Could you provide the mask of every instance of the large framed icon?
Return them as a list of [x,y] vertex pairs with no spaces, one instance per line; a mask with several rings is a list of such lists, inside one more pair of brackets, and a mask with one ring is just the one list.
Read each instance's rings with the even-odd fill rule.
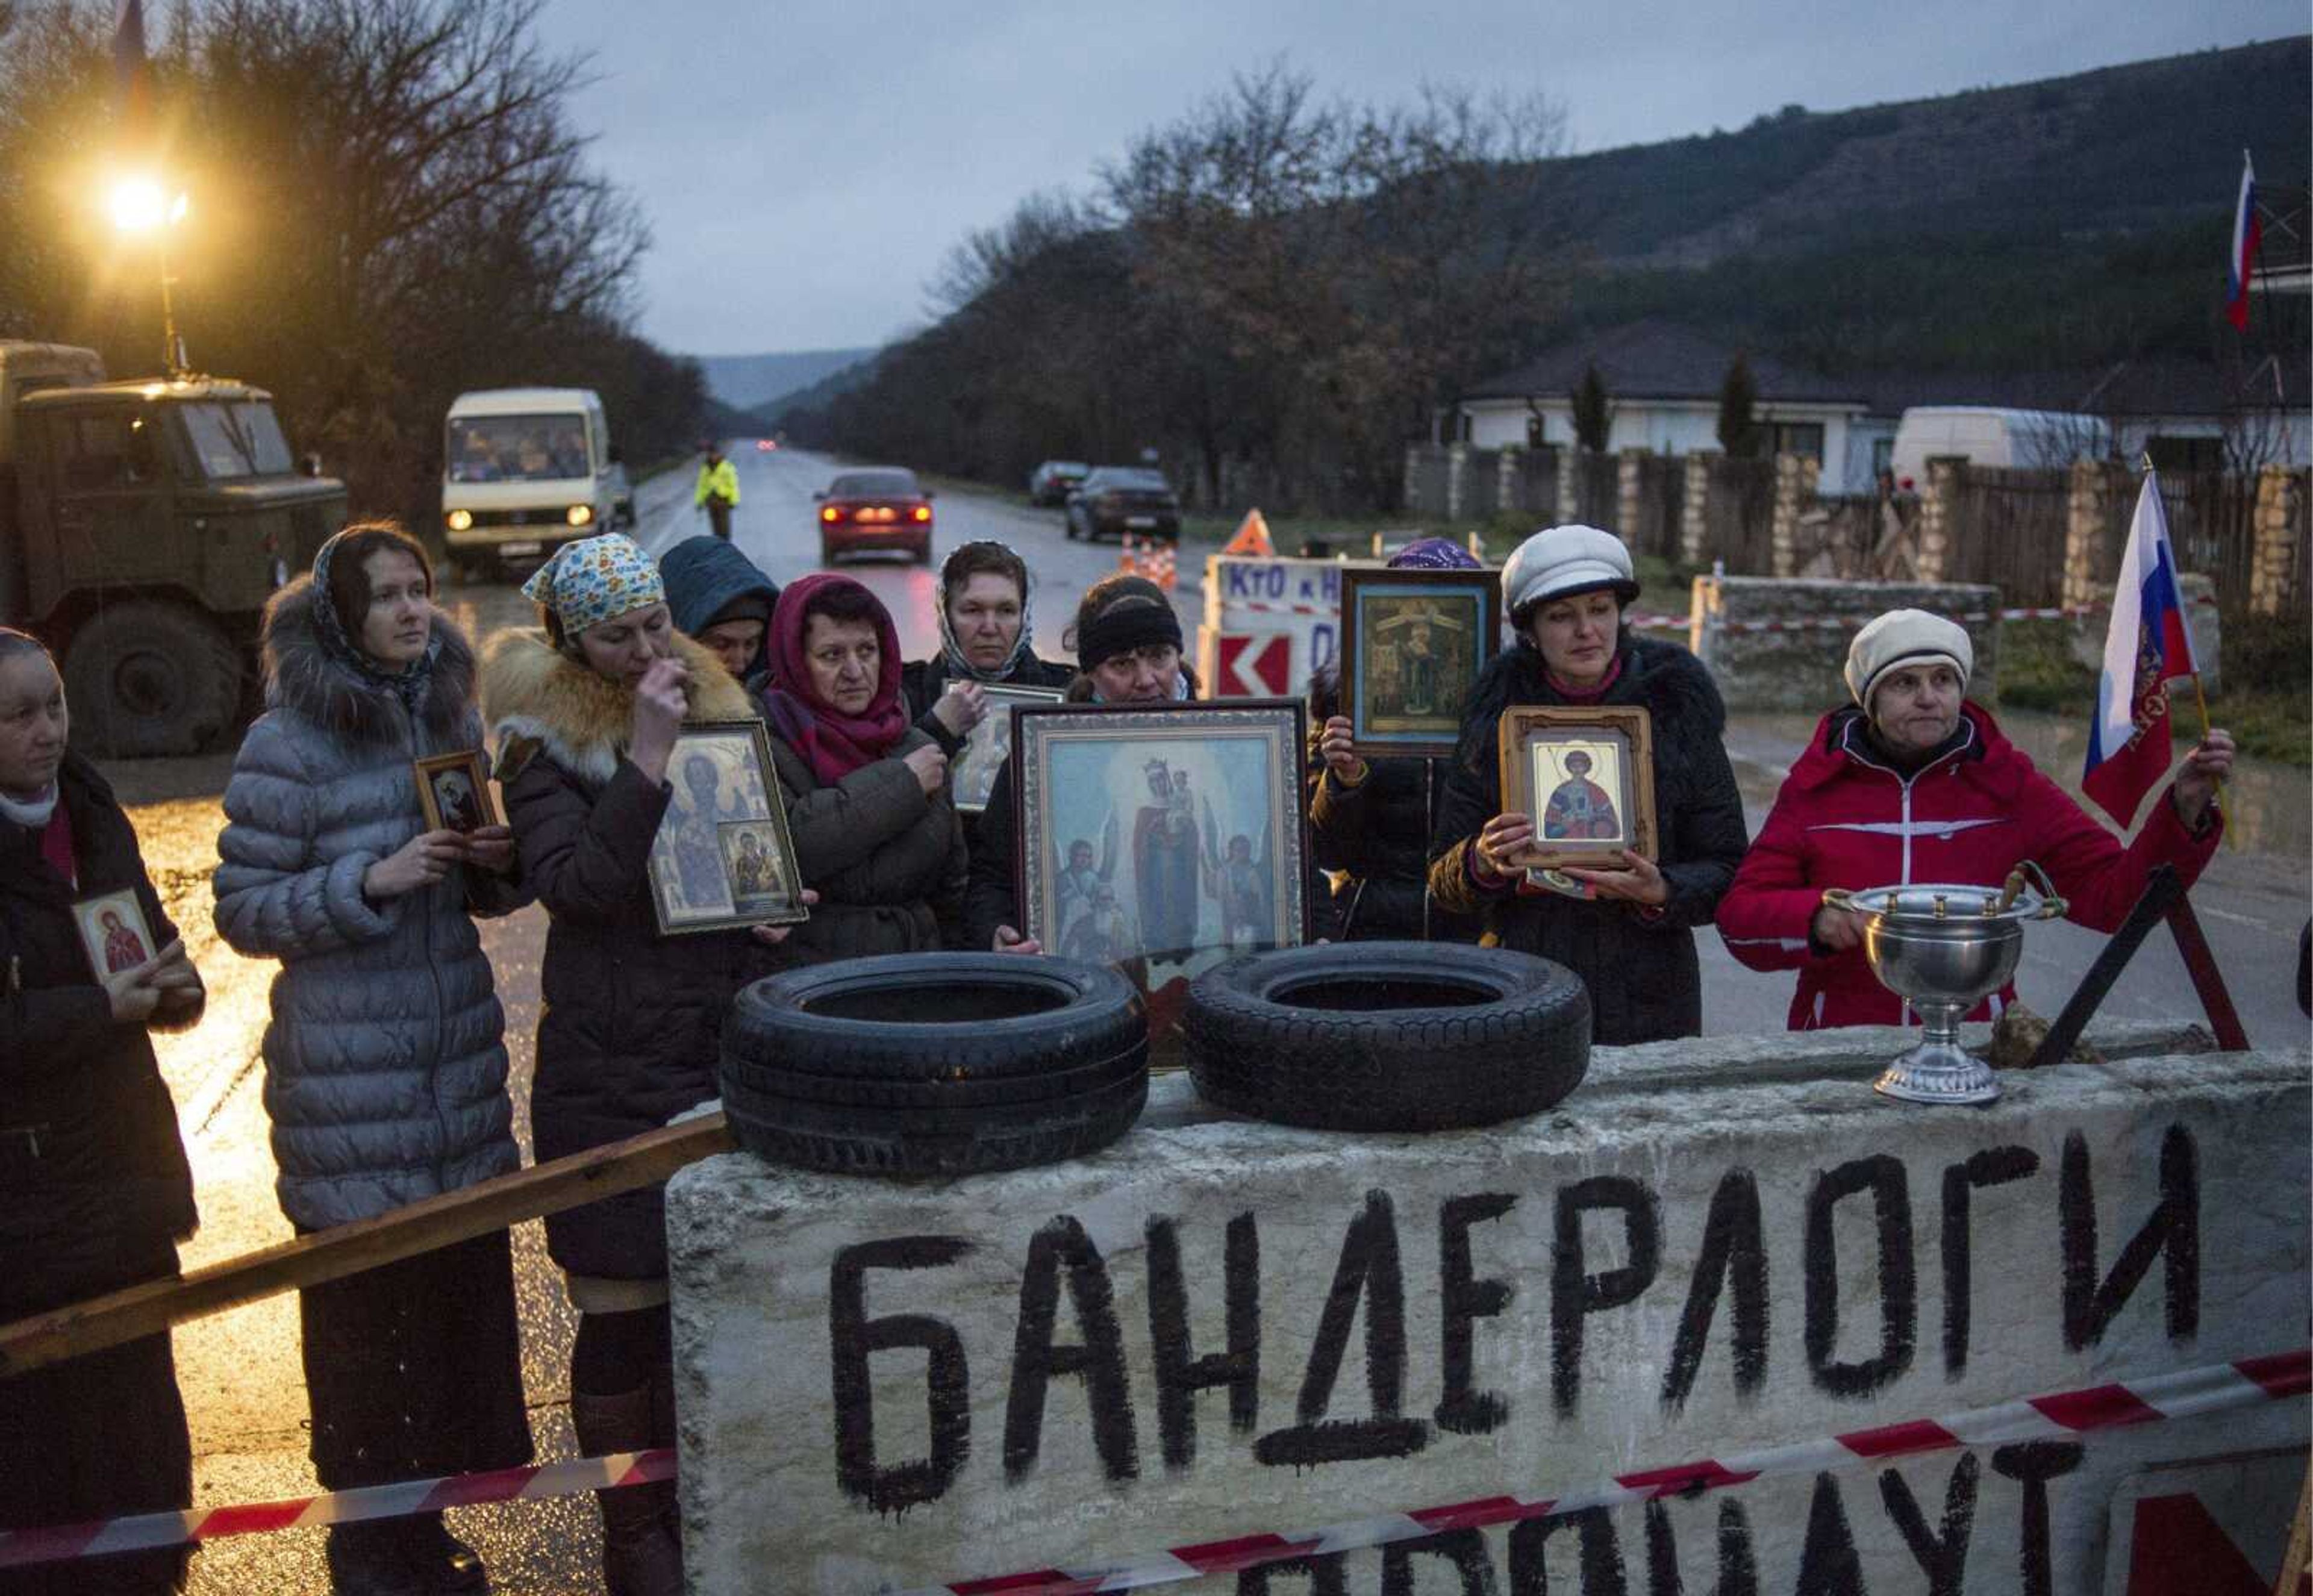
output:
[[1487,662],[1500,650],[1500,576],[1492,570],[1397,570],[1348,567],[1341,573],[1341,712],[1351,721],[1353,748],[1362,756],[1450,757],[1460,737],[1464,704]]
[[1139,982],[1159,1017],[1197,973],[1236,953],[1300,944],[1306,937],[1307,854],[1300,795],[1306,714],[1299,700],[1235,700],[1143,706],[1025,705],[1014,708],[1017,887],[1024,932],[1054,954],[1116,965]]
[[809,918],[797,864],[764,726],[757,720],[689,723],[680,731],[667,767],[672,795],[650,849],[649,873],[658,928],[663,934],[680,934],[761,925],[792,924]]
[[1499,723],[1500,788],[1504,811],[1533,815],[1536,829],[1536,846],[1524,862],[1535,884],[1565,890],[1543,874],[1568,865],[1594,865],[1627,849],[1653,863],[1658,856],[1649,713],[1644,707],[1514,706],[1504,711]]

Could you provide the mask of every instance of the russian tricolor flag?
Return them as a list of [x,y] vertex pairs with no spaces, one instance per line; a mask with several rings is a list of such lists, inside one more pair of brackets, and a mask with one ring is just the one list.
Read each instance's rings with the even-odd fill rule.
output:
[[2083,791],[2125,829],[2131,827],[2145,794],[2167,776],[2172,758],[2167,680],[2198,674],[2156,475],[2148,468],[2132,523],[2116,584],[2082,783]]
[[2228,263],[2227,316],[2237,330],[2246,331],[2249,314],[2249,280],[2262,236],[2256,205],[2254,174],[2248,153],[2246,150]]

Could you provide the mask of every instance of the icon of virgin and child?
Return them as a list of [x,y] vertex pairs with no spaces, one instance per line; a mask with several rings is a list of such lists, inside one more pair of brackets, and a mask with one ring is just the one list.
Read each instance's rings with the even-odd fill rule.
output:
[[[1127,845],[1116,804],[1108,804],[1097,841],[1077,834],[1056,847],[1053,894],[1056,951],[1062,956],[1119,964],[1145,960],[1182,961],[1200,946],[1252,946],[1273,940],[1271,890],[1266,851],[1247,830],[1224,837],[1209,795],[1197,792],[1195,773],[1188,763],[1149,757],[1139,770],[1145,794],[1135,807]],[[1204,929],[1206,904],[1211,904],[1218,934]],[[1129,860],[1130,874],[1121,891],[1116,872]]]

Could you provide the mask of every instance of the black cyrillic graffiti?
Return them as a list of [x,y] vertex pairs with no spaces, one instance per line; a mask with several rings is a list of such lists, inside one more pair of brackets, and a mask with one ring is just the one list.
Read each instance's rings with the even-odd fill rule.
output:
[[[1654,1280],[1659,1263],[1660,1223],[1658,1200],[1650,1188],[1631,1177],[1594,1176],[1558,1190],[1555,1215],[1552,1305],[1553,1404],[1561,1415],[1571,1414],[1579,1400],[1586,1316],[1633,1302]],[[1583,1215],[1595,1211],[1616,1211],[1623,1216],[1628,1261],[1622,1266],[1593,1274],[1587,1267],[1583,1234]]]
[[2107,1276],[2098,1278],[2098,1226],[2089,1158],[2084,1136],[2075,1130],[2065,1136],[2062,1158],[2060,1202],[2064,1335],[2066,1348],[2077,1351],[2097,1342],[2142,1280],[2156,1253],[2165,1257],[2166,1332],[2171,1340],[2185,1340],[2197,1334],[2199,1309],[2199,1200],[2196,1147],[2191,1134],[2182,1125],[2172,1125],[2163,1136],[2159,1162],[2160,1197],[2151,1215],[2123,1249]]
[[[1917,1312],[1913,1232],[1906,1172],[1899,1160],[1883,1153],[1850,1162],[1819,1175],[1807,1198],[1804,1262],[1805,1345],[1815,1384],[1837,1397],[1864,1396],[1883,1389],[1909,1370],[1915,1346]],[[1835,1207],[1845,1197],[1867,1191],[1873,1195],[1876,1213],[1875,1235],[1882,1323],[1879,1352],[1859,1364],[1834,1361],[1838,1334],[1840,1276],[1834,1221]]]
[[1475,1529],[1462,1529],[1391,1545],[1384,1548],[1381,1588],[1382,1596],[1412,1596],[1414,1586],[1413,1563],[1417,1556],[1449,1561],[1459,1580],[1460,1596],[1497,1596],[1499,1586],[1495,1568],[1482,1533]]
[[2048,1481],[2077,1469],[2083,1455],[2082,1446],[2071,1443],[2034,1442],[2001,1447],[1992,1451],[1992,1469],[2024,1486],[2018,1542],[2018,1568],[2021,1596],[2052,1596],[2054,1587],[2051,1543]]
[[[1411,1455],[1426,1446],[1429,1431],[1424,1421],[1401,1416],[1406,1369],[1403,1288],[1399,1244],[1391,1199],[1385,1192],[1374,1189],[1348,1231],[1297,1396],[1296,1425],[1262,1435],[1255,1443],[1255,1458],[1262,1464],[1303,1467],[1334,1461]],[[1370,1417],[1336,1420],[1325,1418],[1361,1297],[1364,1303],[1366,1371]]]
[[1508,1559],[1510,1596],[1549,1596],[1550,1586],[1544,1553],[1550,1538],[1561,1528],[1573,1528],[1579,1536],[1579,1596],[1627,1596],[1626,1572],[1611,1510],[1601,1507],[1586,1509],[1567,1514],[1522,1521],[1514,1526],[1509,1536]]
[[1835,1477],[1825,1471],[1816,1476],[1800,1565],[1793,1596],[1868,1596],[1860,1563]]
[[1473,1390],[1475,1320],[1501,1314],[1513,1298],[1512,1287],[1501,1279],[1474,1277],[1469,1230],[1473,1224],[1501,1217],[1516,1204],[1516,1197],[1507,1194],[1482,1194],[1448,1198],[1440,1209],[1441,1350],[1443,1367],[1443,1395],[1434,1412],[1438,1426],[1453,1434],[1487,1434],[1503,1424],[1509,1411],[1507,1400],[1496,1392]]
[[[1716,1575],[1710,1596],[1758,1596],[1758,1573],[1749,1525],[1741,1503],[1729,1497],[1718,1503]],[[1648,1596],[1684,1596],[1684,1589],[1678,1565],[1676,1542],[1670,1503],[1657,1497],[1645,1504]]]
[[1971,1236],[1971,1189],[2003,1184],[2028,1178],[2037,1171],[2041,1161],[2029,1148],[2011,1145],[1983,1150],[1944,1170],[1942,1184],[1942,1222],[1940,1245],[1944,1282],[1943,1355],[1947,1378],[1956,1378],[1964,1372],[1969,1347],[1972,1302]]
[[1280,1588],[1271,1582],[1293,1575],[1304,1577],[1307,1596],[1347,1596],[1345,1553],[1332,1553],[1306,1557],[1286,1559],[1239,1571],[1236,1596],[1270,1596]]
[[1663,1381],[1661,1401],[1667,1410],[1679,1411],[1695,1382],[1720,1295],[1731,1287],[1731,1355],[1735,1389],[1738,1396],[1752,1396],[1764,1378],[1768,1365],[1768,1267],[1756,1181],[1749,1171],[1728,1171],[1714,1191],[1704,1228],[1703,1241]]
[[[1048,1386],[1055,1375],[1078,1376],[1083,1381],[1095,1450],[1109,1480],[1130,1479],[1138,1473],[1136,1431],[1121,1332],[1105,1263],[1077,1220],[1065,1215],[1050,1221],[1033,1237],[1024,1269],[1004,1438],[1004,1464],[1007,1482],[1017,1483],[1032,1469],[1039,1453]],[[1063,1270],[1082,1344],[1054,1345],[1056,1309]]]
[[1879,1483],[1884,1505],[1929,1581],[1929,1596],[1964,1596],[1966,1568],[1973,1526],[1980,1469],[1974,1452],[1962,1452],[1948,1482],[1939,1532],[1930,1530],[1905,1479],[1893,1468],[1881,1473]]
[[1167,1217],[1151,1218],[1146,1227],[1151,1333],[1163,1461],[1167,1469],[1180,1471],[1192,1465],[1196,1451],[1195,1393],[1203,1389],[1227,1387],[1231,1428],[1244,1434],[1253,1431],[1258,1421],[1260,1338],[1259,1241],[1255,1217],[1249,1212],[1234,1216],[1227,1227],[1224,1266],[1224,1299],[1227,1349],[1193,1358],[1176,1222]]
[[[897,1512],[937,1498],[945,1492],[969,1457],[970,1426],[968,1367],[962,1339],[952,1324],[925,1314],[900,1314],[868,1320],[865,1311],[865,1276],[869,1269],[918,1270],[952,1264],[971,1250],[972,1242],[956,1237],[919,1236],[874,1241],[839,1250],[831,1264],[830,1299],[831,1362],[838,1482],[840,1491],[880,1512]],[[876,1462],[870,1358],[875,1352],[917,1346],[927,1353],[929,1453],[925,1459],[884,1467]]]

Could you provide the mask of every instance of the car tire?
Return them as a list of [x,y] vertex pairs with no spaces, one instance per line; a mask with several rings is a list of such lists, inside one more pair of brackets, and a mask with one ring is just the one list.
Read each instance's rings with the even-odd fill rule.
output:
[[1525,1117],[1552,1107],[1576,1088],[1587,1072],[1592,1026],[1591,1000],[1579,977],[1553,961],[1505,950],[1425,943],[1355,943],[1288,949],[1233,959],[1192,981],[1183,1016],[1187,1066],[1200,1097],[1218,1107],[1269,1121],[1320,1129],[1419,1131],[1475,1127]]
[[1031,1104],[1017,1117],[998,1120],[975,1114],[948,1116],[937,1130],[899,1128],[875,1109],[846,1109],[824,1111],[777,1100],[725,1097],[726,1119],[740,1146],[772,1162],[827,1173],[945,1177],[998,1171],[1063,1162],[1104,1149],[1130,1129],[1146,1105],[1146,1071],[1104,1092]]
[[213,619],[187,607],[162,601],[135,600],[106,605],[76,630],[65,653],[64,675],[76,747],[118,759],[197,753],[230,731],[239,709],[244,671],[241,653]]
[[832,1172],[957,1175],[1054,1161],[1104,1146],[1129,1127],[1145,1102],[1148,1042],[1145,1003],[1119,971],[1079,961],[989,953],[891,955],[805,968],[753,984],[741,992],[724,1030],[719,1074],[726,1112],[739,1144],[771,1160]]

